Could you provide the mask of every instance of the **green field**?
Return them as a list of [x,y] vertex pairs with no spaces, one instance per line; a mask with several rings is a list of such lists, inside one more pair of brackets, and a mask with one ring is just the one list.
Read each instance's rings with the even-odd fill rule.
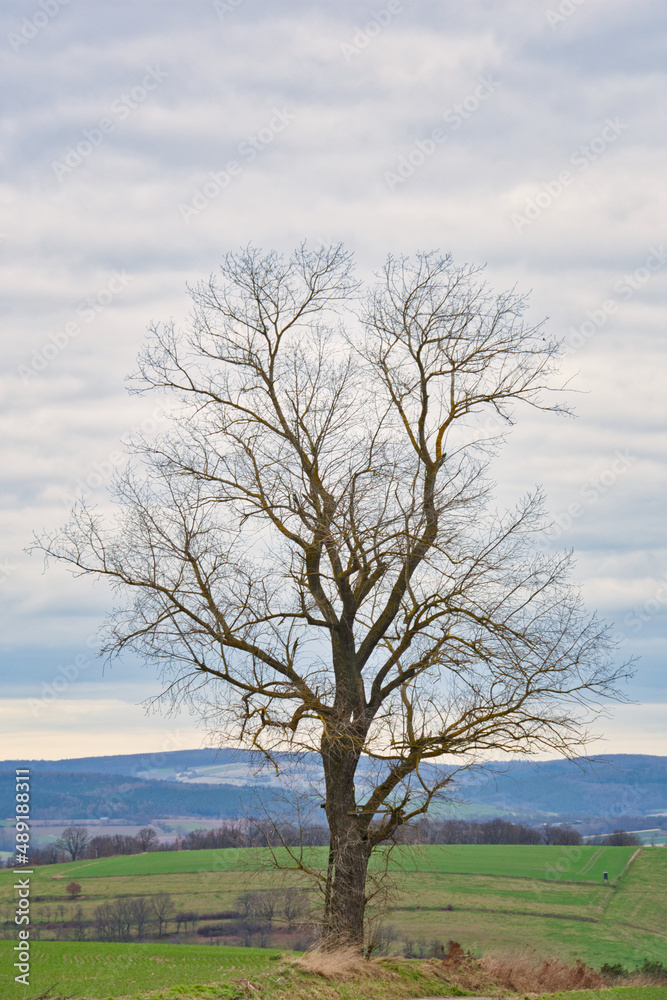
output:
[[[612,882],[616,881],[637,849],[630,847],[599,847],[587,846],[562,848],[526,845],[449,845],[396,849],[392,855],[393,864],[400,870],[445,873],[471,873],[553,881],[602,882],[603,872],[607,871]],[[36,869],[34,879],[51,880],[63,877],[81,879],[250,870],[256,867],[264,852],[245,849],[231,849],[163,852],[71,862]],[[326,848],[312,848],[307,852],[312,859],[325,857]],[[0,888],[8,877],[7,873],[0,872]]]
[[445,873],[476,874],[516,878],[526,878],[560,882],[569,881],[599,884],[603,882],[603,873],[607,871],[610,882],[617,882],[636,850],[632,847],[592,847],[588,846],[557,848],[547,846],[517,845],[450,845],[412,849],[411,853],[396,852],[396,864],[406,871]]
[[[529,947],[542,956],[551,954],[569,961],[578,956],[595,967],[608,963],[636,967],[646,958],[667,963],[667,851],[662,848],[629,848],[454,845],[397,850],[391,859],[395,869],[396,890],[386,919],[393,932],[393,948],[401,953],[409,941],[418,955],[434,941],[456,940],[475,953]],[[58,912],[67,920],[79,904],[89,922],[100,903],[123,896],[137,897],[169,892],[177,910],[209,914],[236,909],[236,896],[248,888],[262,890],[284,883],[276,872],[256,869],[261,858],[257,851],[223,850],[216,851],[164,852],[40,867],[31,876],[32,909],[44,948],[57,931]],[[14,899],[12,871],[0,871],[0,901],[6,920]],[[289,936],[277,917],[270,944],[283,948],[295,947],[296,936]],[[74,878],[82,887],[82,897],[75,905],[66,898],[65,885]],[[192,929],[179,940],[201,942]],[[312,857],[324,859],[323,849],[314,848]],[[221,944],[241,943],[239,939],[223,937]],[[6,923],[6,933],[15,936],[15,927]],[[296,876],[289,875],[286,884],[296,884]],[[176,942],[173,920],[168,930]],[[603,883],[603,872],[609,872],[609,884]]]
[[27,989],[14,982],[12,943],[0,942],[0,994],[2,1000],[29,999],[48,992],[56,996],[91,998],[132,995],[141,992],[188,984],[204,984],[236,977],[250,976],[267,971],[279,952],[267,949],[221,948],[206,946],[180,947],[176,945],[150,944],[123,944],[88,942],[39,942],[35,944],[31,962],[31,984]]
[[[2,1000],[41,1000],[50,997],[71,1000],[113,1000],[123,998],[150,1000],[237,1000],[242,996],[268,1000],[359,1000],[364,996],[372,1000],[406,1000],[428,991],[430,996],[449,996],[460,992],[434,975],[439,963],[388,963],[394,981],[331,983],[295,971],[276,950],[217,947],[184,947],[160,944],[119,944],[47,942],[36,945],[31,960],[31,984],[25,987],[14,982],[13,956],[11,942],[0,942],[0,985]],[[667,986],[627,987],[559,993],[547,1000],[667,1000]]]

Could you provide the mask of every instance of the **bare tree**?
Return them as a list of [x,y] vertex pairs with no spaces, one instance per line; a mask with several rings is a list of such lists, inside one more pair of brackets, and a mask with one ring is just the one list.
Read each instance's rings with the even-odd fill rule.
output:
[[82,941],[86,940],[86,923],[82,906],[78,906],[74,914],[72,923],[74,934],[74,940],[78,941]]
[[158,846],[158,836],[155,830],[150,827],[144,827],[139,830],[136,836],[136,838],[139,842],[142,851],[147,852]]
[[287,923],[287,929],[290,933],[293,930],[295,923],[303,922],[309,913],[309,904],[306,894],[300,888],[294,887],[283,890],[282,897],[282,912]]
[[376,284],[363,294],[353,278],[351,257],[339,246],[312,252],[303,246],[288,259],[251,249],[226,256],[218,276],[194,289],[195,314],[190,330],[156,326],[141,357],[136,389],[168,392],[175,403],[172,431],[151,442],[137,441],[138,463],[114,484],[119,522],[107,528],[95,511],[79,505],[64,532],[39,544],[79,572],[106,576],[128,599],[111,620],[105,648],[111,654],[132,650],[164,666],[165,696],[176,707],[184,698],[204,711],[222,739],[257,748],[270,758],[278,748],[321,755],[332,861],[321,877],[326,882],[325,940],[362,942],[370,852],[444,793],[453,776],[437,762],[446,753],[465,766],[497,752],[579,754],[589,738],[586,721],[629,669],[614,665],[609,630],[586,612],[569,581],[569,555],[545,553],[534,541],[545,524],[539,491],[499,514],[486,468],[517,403],[559,411],[546,395],[559,347],[524,320],[525,300],[512,292],[493,294],[480,279],[479,270],[433,254],[388,260]]
[[102,904],[95,909],[95,923],[97,932],[102,940],[117,941],[122,942],[131,940],[131,933],[134,916],[133,902],[124,898],[118,898],[112,901]]
[[580,832],[576,830],[569,824],[544,824],[543,837],[544,843],[548,845],[567,846],[575,846],[583,843],[583,838]]
[[251,947],[255,935],[265,936],[270,927],[265,914],[261,892],[246,891],[237,896],[235,903],[240,915],[239,928],[245,947]]
[[158,935],[161,937],[163,933],[163,927],[166,926],[173,913],[173,905],[171,895],[167,893],[162,892],[154,895],[150,898],[150,909],[158,924]]
[[151,908],[149,904],[149,900],[144,896],[140,896],[133,899],[130,903],[132,919],[137,929],[137,941],[143,941],[146,934],[146,928],[151,916]]
[[65,853],[71,861],[77,861],[85,855],[89,840],[88,830],[83,827],[76,827],[70,826],[64,829],[60,837],[55,842],[56,849]]
[[115,922],[113,916],[113,905],[108,902],[96,907],[94,912],[95,930],[100,940],[114,941],[115,927]]

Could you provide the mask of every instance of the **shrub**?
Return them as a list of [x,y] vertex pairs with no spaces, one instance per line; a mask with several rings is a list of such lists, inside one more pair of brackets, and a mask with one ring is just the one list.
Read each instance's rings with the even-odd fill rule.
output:
[[600,973],[602,976],[614,978],[626,977],[630,973],[619,963],[612,964],[606,963],[600,968]]
[[657,978],[667,978],[667,968],[661,961],[645,959],[638,971],[643,974]]
[[587,844],[602,846],[615,846],[619,847],[628,846],[640,847],[644,844],[642,840],[638,835],[622,830],[618,829],[609,834],[599,835],[589,838]]
[[204,937],[219,937],[229,933],[229,928],[220,924],[215,925],[204,925],[197,928],[197,935]]
[[80,884],[72,880],[66,887],[66,893],[73,899],[75,899],[82,894],[82,888]]
[[503,955],[486,956],[480,961],[481,968],[502,987],[518,992],[527,992],[542,993],[599,988],[603,983],[602,976],[579,960],[573,966],[554,958],[541,959],[526,953],[511,953]]

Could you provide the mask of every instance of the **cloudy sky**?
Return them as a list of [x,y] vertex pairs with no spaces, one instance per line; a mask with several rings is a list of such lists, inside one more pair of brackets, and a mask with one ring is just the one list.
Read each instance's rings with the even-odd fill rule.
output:
[[4,0],[0,17],[3,96],[0,243],[3,294],[0,587],[3,608],[0,728],[0,760],[198,747],[206,739],[193,718],[145,717],[139,702],[158,691],[154,669],[130,662],[104,669],[94,655],[94,634],[110,605],[109,591],[24,553],[34,531],[56,529],[77,494],[103,505],[112,470],[123,463],[122,442],[139,426],[149,432],[165,425],[156,401],[127,396],[125,383],[150,321],[188,319],[187,283],[209,275],[224,252],[249,243],[287,251],[302,241],[343,241],[355,251],[362,276],[381,265],[386,254],[438,248],[462,262],[485,263],[492,284],[531,292],[531,316],[566,341],[565,374],[572,377],[576,421],[525,412],[495,469],[501,498],[509,502],[537,483],[544,484],[555,525],[546,544],[574,548],[586,602],[616,624],[621,655],[641,657],[625,704],[601,722],[599,751],[665,754],[667,582],[665,520],[665,302],[667,290],[666,83],[667,9],[660,0],[377,0],[132,0]]

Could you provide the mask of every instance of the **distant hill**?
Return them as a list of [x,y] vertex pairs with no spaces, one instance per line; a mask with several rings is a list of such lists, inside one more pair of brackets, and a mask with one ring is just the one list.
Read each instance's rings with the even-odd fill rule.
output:
[[[8,803],[14,767],[30,767],[34,785],[33,814],[36,819],[107,816],[119,819],[138,817],[140,822],[163,816],[199,816],[212,819],[246,815],[259,794],[264,801],[270,801],[276,775],[258,769],[257,756],[247,751],[205,749],[146,754],[119,755],[47,761],[0,761],[0,795]],[[667,811],[667,757],[640,755],[608,755],[600,762],[555,760],[542,762],[520,761],[490,764],[482,771],[466,776],[451,792],[470,809],[476,807],[482,812],[544,819],[550,816],[584,817],[643,816]],[[317,780],[321,770],[315,755],[299,764],[300,780]],[[281,756],[285,768],[294,771],[294,760],[287,754]]]
[[[258,811],[257,789],[252,786],[209,784],[188,785],[177,782],[144,779],[109,773],[41,769],[38,762],[32,762],[31,767],[31,820],[85,820],[106,818],[141,824],[148,823],[157,818],[186,816],[209,821],[251,815]],[[3,762],[0,766],[0,801],[6,804],[13,800],[15,775],[13,770],[6,770]],[[262,790],[264,803],[270,805],[271,790]]]
[[218,764],[225,765],[237,761],[249,764],[254,755],[249,752],[223,748],[160,752],[156,753],[111,755],[53,760],[13,761],[0,761],[0,771],[11,770],[17,767],[29,767],[33,770],[43,772],[61,771],[71,773],[86,772],[147,777],[150,773],[166,771],[173,774],[193,768]]
[[667,758],[647,755],[609,755],[601,763],[575,762],[560,760],[541,762],[515,762],[505,766],[494,765],[492,771],[476,778],[474,784],[462,788],[461,796],[469,802],[488,805],[507,810],[523,812],[527,809],[584,816],[645,815],[667,810]]

